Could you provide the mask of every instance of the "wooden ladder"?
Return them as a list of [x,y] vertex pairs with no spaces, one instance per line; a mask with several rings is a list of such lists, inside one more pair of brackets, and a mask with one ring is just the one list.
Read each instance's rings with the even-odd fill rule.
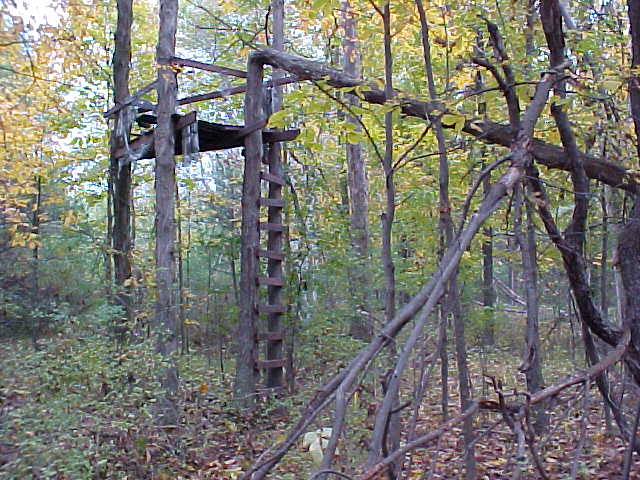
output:
[[[284,206],[282,189],[285,184],[283,172],[280,143],[268,143],[267,154],[263,156],[263,169],[260,173],[261,187],[267,185],[267,197],[261,196],[258,208],[267,208],[267,222],[260,222],[258,226],[259,231],[258,238],[259,244],[256,249],[259,264],[264,262],[266,259],[266,276],[259,273],[263,268],[259,265],[256,278],[257,291],[255,308],[258,315],[266,315],[266,322],[258,322],[258,325],[266,325],[266,331],[257,333],[257,340],[266,342],[264,353],[265,359],[256,361],[257,369],[266,370],[265,389],[279,388],[284,386],[284,358],[282,317],[286,310],[286,306],[282,304],[282,289],[284,285],[283,260],[283,239],[286,228],[283,224],[282,210]],[[261,286],[267,286],[266,301],[260,299],[266,297],[259,292]],[[266,239],[266,250],[260,247]]]

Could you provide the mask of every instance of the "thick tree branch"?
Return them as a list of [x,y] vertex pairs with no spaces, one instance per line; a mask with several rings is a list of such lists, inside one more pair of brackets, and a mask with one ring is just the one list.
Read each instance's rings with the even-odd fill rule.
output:
[[[324,81],[335,88],[352,88],[366,103],[383,104],[388,100],[383,89],[364,80],[347,75],[343,72],[320,63],[271,49],[265,49],[254,52],[253,56],[266,64],[288,71],[303,80]],[[627,168],[617,164],[579,152],[579,156],[583,164],[586,173],[589,178],[600,181],[608,185],[634,193],[638,191],[636,175],[627,173]],[[500,145],[509,148],[515,140],[515,130],[508,125],[476,119],[467,119],[462,129],[463,132],[490,144]],[[534,138],[530,143],[531,153],[536,162],[549,168],[569,171],[573,170],[570,162],[563,148]],[[413,98],[405,93],[397,91],[391,101],[399,103],[403,115],[430,120],[435,115],[445,113],[443,105],[438,102],[426,102]],[[453,124],[442,124],[446,128],[454,128]]]

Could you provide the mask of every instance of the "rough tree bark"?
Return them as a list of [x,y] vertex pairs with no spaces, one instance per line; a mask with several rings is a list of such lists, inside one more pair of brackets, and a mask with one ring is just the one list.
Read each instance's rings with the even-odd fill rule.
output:
[[[127,161],[121,163],[115,153],[128,140],[129,127],[121,124],[123,116],[118,114],[115,119],[110,141],[110,167],[109,171],[111,187],[113,212],[112,242],[114,270],[115,276],[115,303],[122,306],[125,310],[126,318],[130,319],[132,314],[131,307],[130,287],[124,284],[131,275],[130,253],[131,249],[131,162]],[[113,79],[114,101],[115,105],[122,104],[129,95],[129,77],[131,53],[131,30],[133,18],[132,5],[132,0],[117,0],[117,22],[115,36],[115,45],[113,57]]]
[[[369,247],[368,214],[369,210],[368,199],[368,183],[366,163],[361,142],[351,143],[347,141],[346,150],[346,156],[348,172],[348,184],[350,203],[350,226],[352,247],[355,254],[354,268],[350,272],[355,285],[353,291],[356,296],[356,312],[351,320],[349,333],[354,337],[364,340],[370,340],[373,330],[370,317],[369,286]],[[345,74],[355,78],[360,78],[360,55],[358,42],[356,14],[349,0],[342,0],[342,20],[344,35],[342,43],[343,51],[343,67]],[[360,101],[355,94],[346,94],[346,100],[349,105],[360,107]],[[360,133],[361,127],[357,118],[347,113],[347,120],[352,124],[355,131]]]
[[172,357],[178,348],[175,278],[175,247],[176,237],[175,214],[175,194],[176,190],[174,148],[175,138],[172,118],[176,105],[177,85],[176,74],[169,62],[175,54],[175,41],[177,22],[178,0],[160,0],[160,23],[156,58],[158,65],[157,96],[157,125],[154,136],[156,158],[155,203],[155,252],[157,295],[155,325],[157,338],[156,348],[165,360],[166,365],[161,376],[161,382],[166,394],[158,402],[158,422],[163,425],[176,425],[178,420],[178,411],[176,395],[178,388],[178,372]]
[[[640,352],[640,197],[636,194],[634,206],[630,215],[619,238],[618,247],[618,257],[620,270],[625,292],[626,302],[624,312],[623,327],[631,329],[632,337],[632,344],[636,352]],[[636,146],[640,161],[640,75],[637,74],[637,70],[640,65],[640,1],[628,0],[628,8],[632,45],[632,70],[633,74],[629,81],[629,88],[631,109],[636,135]],[[638,376],[635,381],[639,381]]]
[[633,0],[627,0],[632,52],[632,70],[628,81],[628,85],[630,98],[630,106],[632,115],[634,122],[634,127],[637,139],[636,146],[639,159],[640,157],[640,75],[637,70],[640,65],[640,2]]
[[[236,362],[236,371],[234,388],[237,401],[242,407],[251,408],[255,403],[255,391],[259,372],[256,365],[257,355],[256,347],[257,329],[257,313],[255,309],[257,294],[256,282],[257,266],[256,250],[259,242],[259,216],[260,180],[259,175],[263,151],[262,131],[258,129],[245,137],[245,159],[242,198],[240,296],[240,314],[237,334],[239,347]],[[263,90],[262,85],[263,63],[255,54],[249,57],[247,73],[247,93],[245,97],[245,125],[251,125],[263,120]]]

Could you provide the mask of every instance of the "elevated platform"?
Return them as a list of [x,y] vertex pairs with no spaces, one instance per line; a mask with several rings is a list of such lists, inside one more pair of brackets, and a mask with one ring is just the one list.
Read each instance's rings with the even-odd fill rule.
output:
[[[174,114],[175,130],[175,155],[182,155],[182,128],[197,120],[200,152],[224,150],[244,146],[244,137],[255,130],[265,127],[264,123],[247,126],[229,125],[214,123],[196,119],[195,112],[182,116]],[[137,157],[141,159],[150,159],[155,158],[154,139],[154,129],[145,132],[130,142],[129,147],[130,151],[138,152]],[[281,131],[269,130],[263,130],[263,143],[271,143],[295,140],[300,133],[299,129]],[[157,124],[157,119],[154,115],[144,114],[137,117],[136,122],[144,128]],[[121,148],[116,151],[116,157],[125,156],[127,152],[126,148]]]

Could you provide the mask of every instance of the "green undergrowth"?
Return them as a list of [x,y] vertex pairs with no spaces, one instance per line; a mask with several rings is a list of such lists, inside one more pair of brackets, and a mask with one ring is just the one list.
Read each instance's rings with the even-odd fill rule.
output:
[[[300,411],[323,382],[346,365],[363,343],[349,337],[329,322],[311,322],[300,332],[297,345],[295,393],[279,398],[261,398],[254,412],[239,411],[232,401],[233,353],[225,350],[223,366],[199,351],[176,356],[181,382],[178,400],[182,410],[182,423],[174,428],[162,428],[154,424],[154,407],[162,392],[158,380],[160,371],[166,366],[154,352],[153,342],[143,337],[122,346],[112,335],[109,321],[112,311],[97,309],[91,314],[67,319],[56,332],[40,339],[36,351],[28,338],[6,338],[0,344],[0,479],[167,479],[192,478],[237,479],[266,448],[284,439],[289,428],[298,420]],[[363,381],[351,399],[344,438],[339,447],[339,466],[348,469],[355,468],[363,462],[375,414],[376,400],[381,394],[381,380],[390,365],[384,354],[362,377]],[[474,398],[493,395],[483,375],[493,376],[502,381],[506,389],[524,389],[524,376],[516,371],[520,358],[505,346],[488,349],[469,348],[469,357]],[[274,478],[291,479],[305,478],[314,468],[314,448],[299,442],[277,467]],[[418,426],[419,431],[435,427],[441,422],[439,366],[429,382]],[[566,356],[554,355],[546,365],[547,383],[575,369]],[[419,362],[414,362],[402,388],[401,403],[408,401],[419,373]],[[455,364],[451,351],[450,366],[450,414],[458,410]],[[329,407],[308,429],[324,436],[332,422]]]

